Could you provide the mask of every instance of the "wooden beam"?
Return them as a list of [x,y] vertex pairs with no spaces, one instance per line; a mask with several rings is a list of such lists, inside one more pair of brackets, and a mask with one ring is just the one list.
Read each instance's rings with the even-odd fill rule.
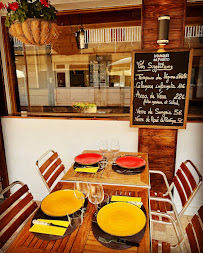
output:
[[6,62],[7,75],[9,86],[9,94],[11,103],[11,107],[12,115],[14,115],[18,112],[16,111],[20,111],[20,104],[18,90],[17,80],[15,64],[14,56],[13,47],[11,43],[11,39],[9,36],[8,30],[5,26],[4,24],[5,22],[5,18],[2,18],[1,23],[2,21],[2,30],[4,46],[4,50],[5,54]]
[[57,21],[58,25],[61,25],[66,26],[71,24],[72,25],[81,25],[81,20],[83,25],[92,24],[100,24],[113,23],[133,21],[140,21],[141,19],[141,8],[132,8],[130,9],[121,9],[113,10],[109,9],[104,11],[99,12],[95,9],[90,12],[84,10],[80,12],[76,12],[72,11],[67,13],[62,12],[57,15]]
[[[2,189],[5,189],[9,184],[7,168],[6,161],[4,146],[3,138],[1,120],[0,122],[0,178]],[[1,62],[1,53],[0,56],[0,116],[4,116],[8,115],[6,103],[6,99],[5,95],[4,84],[3,74]],[[5,193],[5,197],[8,197],[9,195],[9,191],[6,195]]]
[[[157,0],[152,1],[150,0],[143,0],[142,13],[142,45],[142,49],[149,50],[158,50],[159,47],[157,43],[158,35],[158,17],[164,15],[170,15],[169,32],[169,43],[165,47],[166,51],[167,49],[184,48],[184,34],[186,11],[186,0],[177,0],[175,5],[173,0],[165,0],[161,1]],[[169,182],[173,182],[172,181],[174,175],[175,167],[176,150],[177,138],[177,130],[170,129],[166,130],[144,128],[146,129],[139,129],[138,136],[138,152],[145,152],[149,154],[149,169],[154,170],[160,170],[164,172],[167,176]],[[151,184],[153,189],[158,190],[165,190],[162,178],[153,175],[151,178]]]

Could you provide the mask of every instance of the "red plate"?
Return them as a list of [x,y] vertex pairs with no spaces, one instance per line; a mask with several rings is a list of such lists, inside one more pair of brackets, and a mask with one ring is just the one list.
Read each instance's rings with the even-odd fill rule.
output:
[[123,168],[127,168],[132,169],[139,168],[146,165],[146,161],[143,159],[139,157],[133,156],[122,156],[124,157],[120,157],[116,159],[116,164],[121,167]]
[[76,162],[83,165],[91,165],[97,163],[103,159],[103,158],[100,154],[94,153],[86,153],[79,155],[75,157],[75,162]]

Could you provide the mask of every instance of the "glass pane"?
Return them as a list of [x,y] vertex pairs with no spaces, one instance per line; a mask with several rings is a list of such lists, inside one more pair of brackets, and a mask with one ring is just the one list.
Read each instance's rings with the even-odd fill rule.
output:
[[190,94],[190,100],[196,100],[203,99],[203,56],[198,56],[200,57],[194,57],[193,60],[192,72],[191,77]]
[[86,107],[88,103],[97,105],[97,113],[129,113],[130,99],[131,65],[131,53],[93,54],[83,54],[65,56],[59,55],[48,46],[37,47],[28,45],[24,46],[19,42],[15,42],[15,61],[16,65],[21,111],[60,112],[75,112],[75,103],[85,103]]

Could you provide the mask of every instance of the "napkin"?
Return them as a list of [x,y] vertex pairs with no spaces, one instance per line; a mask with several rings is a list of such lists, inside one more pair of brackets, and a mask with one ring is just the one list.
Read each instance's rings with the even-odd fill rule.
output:
[[66,228],[63,228],[54,226],[50,226],[44,225],[35,224],[28,230],[31,232],[41,233],[46,234],[54,235],[63,236],[65,234],[66,230]]
[[[126,202],[141,202],[141,198],[139,197],[122,196],[113,195],[111,198],[112,203],[113,201]],[[141,205],[136,205],[140,208],[141,208]]]
[[[53,226],[50,226],[38,224],[34,224],[30,229],[29,231],[32,232],[47,234],[62,236],[63,236],[67,229],[65,228]],[[68,227],[70,223],[69,221],[57,220],[39,219],[37,220],[40,221],[41,221],[54,224],[57,225]]]
[[98,171],[99,167],[84,167],[82,168],[76,168],[75,171],[78,172],[83,172],[92,173],[96,173]]

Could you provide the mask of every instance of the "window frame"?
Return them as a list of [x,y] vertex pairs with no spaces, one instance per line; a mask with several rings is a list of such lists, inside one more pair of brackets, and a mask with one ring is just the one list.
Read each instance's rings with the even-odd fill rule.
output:
[[[5,17],[2,17],[1,21],[2,23],[3,42],[4,46],[4,50],[6,57],[6,63],[8,79],[11,105],[11,115],[16,116],[21,116],[20,102],[19,98],[17,81],[15,67],[15,63],[13,62],[12,47],[9,37],[8,30],[4,25]],[[88,118],[111,119],[119,119],[130,120],[130,113],[120,114],[107,114],[99,115],[98,113],[94,114],[74,113],[56,113],[34,112],[30,110],[26,114],[27,116],[48,117],[52,117],[75,118]],[[141,6],[129,6],[128,8],[124,7],[107,8],[90,10],[86,10],[76,11],[71,11],[59,12],[58,15],[59,22],[63,23],[62,22],[65,18],[66,15],[77,15],[83,13],[87,13],[91,12],[95,14],[95,13],[101,14],[105,12],[111,12],[113,13],[117,11],[127,11],[131,9],[139,13],[138,8],[141,13]],[[111,22],[105,23],[94,23],[94,22],[87,24],[88,28],[100,28],[111,27],[126,26],[141,25],[141,18],[133,21],[133,20],[117,22],[116,23],[113,16],[110,21]],[[192,18],[189,16],[188,21],[186,16],[186,24],[191,23]],[[56,76],[56,82],[57,80],[57,73],[63,71],[61,70],[54,69]],[[197,121],[203,120],[203,118],[197,116]],[[197,22],[199,18],[194,18],[195,22]],[[189,7],[193,7],[193,5],[189,5]],[[72,27],[76,26],[74,23]],[[66,88],[68,87],[66,81]]]

